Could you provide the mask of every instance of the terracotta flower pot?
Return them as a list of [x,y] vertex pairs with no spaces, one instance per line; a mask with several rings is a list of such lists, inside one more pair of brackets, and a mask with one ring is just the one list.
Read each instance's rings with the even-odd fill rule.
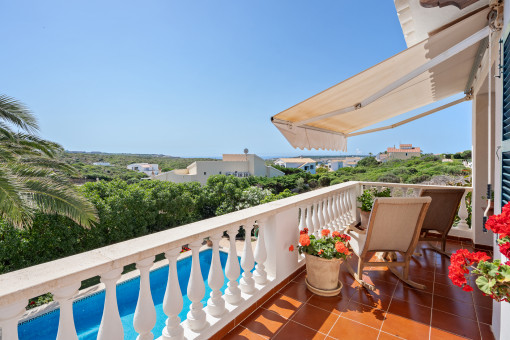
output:
[[361,220],[361,228],[366,229],[370,215],[371,212],[369,211],[363,211],[359,208],[357,208],[360,214]]
[[339,294],[343,285],[339,280],[340,265],[341,265],[344,259],[325,259],[305,253],[307,275],[306,282],[308,289],[315,294],[323,296],[335,296]]

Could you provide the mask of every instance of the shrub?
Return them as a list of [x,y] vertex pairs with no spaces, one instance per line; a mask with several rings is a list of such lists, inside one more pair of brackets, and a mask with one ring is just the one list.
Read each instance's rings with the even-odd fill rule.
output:
[[380,176],[377,180],[378,182],[395,183],[400,183],[400,180],[396,175],[392,174],[387,174]]
[[313,189],[316,188],[317,188],[318,184],[317,180],[313,179],[312,181],[311,179],[308,183],[309,187]]
[[322,176],[321,178],[320,176],[319,183],[321,187],[325,187],[329,186],[331,181],[330,177],[326,176]]

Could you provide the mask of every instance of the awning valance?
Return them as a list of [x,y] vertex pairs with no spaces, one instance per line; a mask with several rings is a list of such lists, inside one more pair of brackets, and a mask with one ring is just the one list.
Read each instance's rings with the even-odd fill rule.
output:
[[272,117],[272,122],[295,148],[336,150],[345,151],[347,138],[349,134],[377,123],[463,92],[472,80],[473,65],[478,58],[480,42],[487,38],[489,31],[487,24],[487,10],[483,10],[443,30],[427,39],[392,57]]

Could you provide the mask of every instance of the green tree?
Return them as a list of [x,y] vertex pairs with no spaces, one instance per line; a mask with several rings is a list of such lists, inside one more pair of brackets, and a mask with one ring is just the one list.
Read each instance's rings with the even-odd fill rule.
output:
[[35,211],[66,216],[84,226],[90,226],[97,218],[95,207],[79,193],[75,185],[69,181],[67,173],[74,173],[74,168],[56,159],[58,153],[63,152],[63,148],[58,144],[39,138],[36,134],[38,126],[35,116],[22,104],[16,100],[4,95],[0,95],[0,213],[2,218],[19,227],[31,226]]
[[375,157],[364,157],[364,158],[359,161],[358,160],[357,166],[371,167],[378,166],[379,164],[376,159]]

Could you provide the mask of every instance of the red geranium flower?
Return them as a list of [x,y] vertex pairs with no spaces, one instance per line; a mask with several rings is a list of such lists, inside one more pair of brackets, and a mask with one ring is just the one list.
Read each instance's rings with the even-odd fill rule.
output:
[[318,255],[320,255],[324,252],[323,249],[321,249],[318,251]]
[[340,232],[336,231],[333,231],[332,236],[333,237],[341,237],[341,236]]
[[339,236],[345,241],[349,241],[351,238],[350,236],[346,234],[343,234]]
[[510,258],[510,242],[506,242],[506,243],[499,245],[499,247],[501,254],[503,254],[505,257]]
[[308,234],[308,230],[309,232],[308,228],[304,228],[304,229],[300,231],[300,234]]
[[340,242],[336,242],[335,247],[336,251],[339,253],[346,254],[344,255],[349,255],[350,253],[348,249],[344,244],[345,243],[338,241]]
[[300,234],[299,242],[301,245],[302,246],[309,246],[310,244],[310,239],[308,235],[306,234],[302,234],[301,236]]
[[292,244],[289,248],[290,253],[291,252],[294,251],[294,247]]
[[330,230],[328,229],[323,229],[321,232],[322,236],[328,236],[330,232]]

